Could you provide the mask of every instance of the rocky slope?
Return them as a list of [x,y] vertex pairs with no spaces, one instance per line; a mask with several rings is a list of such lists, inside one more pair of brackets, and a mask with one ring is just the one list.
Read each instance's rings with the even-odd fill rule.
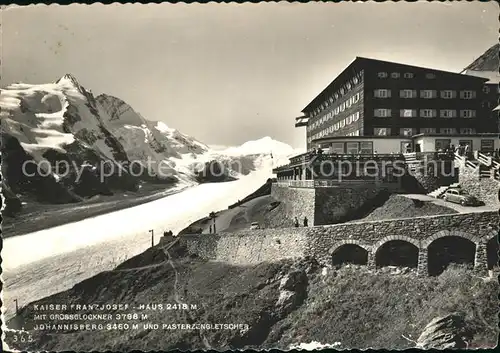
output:
[[[390,267],[376,272],[352,265],[337,269],[320,268],[314,258],[281,261],[246,267],[237,267],[222,263],[205,261],[195,257],[187,257],[185,249],[174,245],[166,251],[157,246],[109,271],[101,273],[76,285],[72,289],[27,305],[8,324],[9,329],[25,330],[6,332],[6,341],[10,347],[25,350],[90,350],[94,349],[120,351],[138,350],[253,349],[286,349],[314,342],[328,345],[341,349],[351,348],[400,349],[415,347],[419,336],[429,329],[428,324],[439,315],[460,312],[470,334],[466,339],[469,348],[496,346],[498,331],[497,280],[483,280],[464,269],[451,268],[438,277],[417,277],[410,269],[394,272]],[[110,313],[131,314],[130,318],[64,321],[36,319],[34,314]],[[101,324],[111,329],[82,330],[70,328],[47,327],[41,330],[33,330],[36,324],[59,324],[63,323]],[[80,304],[121,304],[129,304],[127,309],[112,311],[81,310],[77,312],[69,306]],[[231,329],[204,329],[184,330],[176,328],[171,324],[242,324]],[[430,340],[420,339],[418,344],[428,346],[438,346],[437,333],[431,333]],[[41,309],[41,304],[67,304],[67,308],[59,310]],[[13,342],[15,334],[18,338],[18,343]],[[153,326],[143,324],[158,324],[158,329]],[[40,305],[35,313],[34,304]],[[26,342],[20,342],[21,335]],[[147,318],[140,318],[143,313]]]
[[484,52],[484,53],[465,68],[464,70],[488,71],[498,71],[500,66],[499,51],[500,53],[500,44],[497,43]]

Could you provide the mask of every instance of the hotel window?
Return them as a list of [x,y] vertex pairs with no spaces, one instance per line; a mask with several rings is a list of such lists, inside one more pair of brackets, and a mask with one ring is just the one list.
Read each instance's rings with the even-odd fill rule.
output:
[[432,109],[421,109],[420,112],[420,116],[423,117],[427,118],[431,118],[436,116],[436,110]]
[[347,85],[347,89],[349,89],[350,90],[352,86],[350,82],[348,82]]
[[467,90],[465,91],[460,91],[460,98],[463,99],[471,99],[475,98],[475,91]]
[[351,99],[347,100],[349,101],[346,101],[346,108],[349,108],[352,104]]
[[420,131],[421,133],[428,134],[434,134],[436,133],[436,129],[434,128],[421,128]]
[[424,76],[428,79],[432,79],[436,78],[436,75],[432,73],[428,73]]
[[374,116],[377,117],[390,117],[391,115],[391,109],[375,109],[374,112]]
[[483,152],[493,152],[494,150],[494,140],[490,139],[486,139],[488,140],[481,140],[481,149],[479,149]]
[[344,143],[342,142],[334,142],[331,147],[332,149],[332,153],[342,154],[346,153],[344,151]]
[[483,101],[482,104],[482,108],[491,108],[491,103],[487,101]]
[[391,95],[390,90],[386,89],[377,89],[375,90],[374,91],[374,97],[381,98],[386,98],[391,97]]
[[404,78],[408,78],[406,79],[412,78],[414,77],[413,73],[404,73]]
[[400,135],[405,136],[410,136],[414,135],[414,133],[413,128],[401,128],[400,131]]
[[390,128],[374,128],[374,135],[377,136],[389,136],[390,134]]
[[339,94],[337,93],[335,93],[335,99],[338,99],[339,98]]
[[435,142],[435,151],[437,151],[444,150],[450,146],[451,142],[451,140],[449,139],[436,139]]
[[346,145],[346,153],[349,154],[357,154],[359,150],[359,143],[357,142],[347,142]]
[[404,89],[405,90],[400,90],[400,97],[403,98],[416,98],[417,96],[417,92],[416,90]]
[[445,90],[441,91],[441,98],[446,99],[452,99],[456,97],[456,91],[452,90]]
[[354,121],[358,121],[360,116],[360,114],[361,113],[357,112],[355,113],[354,114]]
[[473,128],[461,128],[460,130],[460,134],[473,134],[475,133],[475,129]]
[[417,110],[415,109],[400,109],[399,112],[399,116],[406,118],[413,118],[417,116]]
[[355,103],[359,101],[360,97],[360,93],[356,93],[354,97],[354,101]]
[[392,78],[396,79],[400,77],[400,73],[396,72],[392,72],[391,74],[391,78]]
[[342,128],[345,127],[345,120],[344,118],[341,122],[341,126]]
[[378,72],[378,77],[381,78],[387,78],[388,76],[387,72]]
[[334,98],[332,97],[329,98],[330,103],[333,103],[334,102]]
[[425,99],[429,99],[436,98],[437,96],[437,91],[435,90],[421,90],[420,93],[420,97]]
[[340,106],[340,110],[342,113],[345,109],[345,102],[343,102]]
[[456,134],[456,129],[454,128],[440,128],[440,133],[442,134],[451,135]]
[[[362,154],[373,154],[373,142],[369,141],[364,141],[366,142],[360,142],[359,153]],[[359,131],[357,131],[358,133],[359,135]],[[356,136],[358,136],[357,134]]]
[[415,109],[401,109],[400,112],[400,116],[403,117],[416,117],[417,115],[417,110]]
[[448,109],[444,110],[440,110],[440,117],[445,118],[453,118],[457,116],[456,110],[453,110]]
[[484,86],[483,89],[483,91],[485,94],[489,94],[490,92],[490,88],[488,86]]
[[475,110],[461,110],[460,112],[460,116],[464,118],[471,118],[475,117],[476,113]]
[[340,94],[343,95],[345,94],[345,90],[343,86],[340,90]]
[[355,85],[356,84],[359,82],[359,81],[357,77],[354,77],[353,81]]

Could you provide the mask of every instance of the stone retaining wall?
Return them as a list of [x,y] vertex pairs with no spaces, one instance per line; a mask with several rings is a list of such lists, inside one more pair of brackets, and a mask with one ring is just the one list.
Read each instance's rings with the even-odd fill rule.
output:
[[468,193],[475,196],[489,206],[500,207],[500,203],[498,199],[498,191],[500,187],[500,183],[492,178],[480,178],[479,168],[473,170],[462,165],[459,165],[459,183],[462,189]]
[[188,252],[204,258],[228,262],[233,264],[242,265],[254,264],[265,261],[270,262],[286,258],[296,258],[309,255],[314,257],[324,265],[329,265],[333,253],[336,249],[345,244],[356,244],[366,249],[369,255],[369,265],[374,266],[374,254],[385,243],[394,240],[403,240],[415,245],[419,250],[419,268],[422,273],[427,262],[427,248],[434,240],[448,236],[456,236],[468,239],[476,244],[477,249],[476,260],[476,266],[486,269],[486,260],[483,254],[487,241],[498,235],[498,217],[496,212],[474,213],[445,215],[367,222],[359,222],[344,224],[324,226],[272,229],[246,230],[233,233],[185,235],[180,237],[180,241],[187,245]]

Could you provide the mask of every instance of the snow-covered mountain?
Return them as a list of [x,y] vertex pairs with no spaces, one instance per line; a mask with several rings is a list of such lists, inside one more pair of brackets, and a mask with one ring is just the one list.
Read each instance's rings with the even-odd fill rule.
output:
[[464,74],[480,77],[488,79],[487,83],[494,84],[498,84],[500,81],[500,75],[499,71],[500,65],[499,53],[500,49],[500,44],[497,43],[491,47],[475,60],[465,68],[461,73]]
[[121,99],[105,94],[95,97],[71,75],[66,75],[54,83],[37,85],[20,83],[10,85],[0,91],[0,113],[2,133],[2,186],[9,205],[8,213],[20,207],[19,195],[40,201],[54,203],[78,202],[84,198],[99,194],[109,194],[126,190],[138,190],[140,183],[153,181],[157,183],[193,185],[200,181],[199,172],[216,162],[225,168],[229,177],[236,178],[258,169],[272,169],[275,165],[286,163],[287,157],[296,152],[290,146],[267,137],[222,150],[215,150],[189,136],[169,127],[165,123],[147,120]]

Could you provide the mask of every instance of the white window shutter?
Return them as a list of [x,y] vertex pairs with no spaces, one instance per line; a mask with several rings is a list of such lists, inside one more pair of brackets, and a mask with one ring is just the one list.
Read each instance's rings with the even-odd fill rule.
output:
[[432,109],[432,113],[431,116],[433,117],[437,117],[437,110],[436,109]]
[[404,90],[400,90],[400,98],[403,98],[404,96]]
[[391,96],[391,90],[387,90],[387,97],[390,98]]
[[416,98],[417,96],[417,90],[413,90],[412,93],[412,98]]
[[437,90],[432,90],[432,98],[437,98]]

